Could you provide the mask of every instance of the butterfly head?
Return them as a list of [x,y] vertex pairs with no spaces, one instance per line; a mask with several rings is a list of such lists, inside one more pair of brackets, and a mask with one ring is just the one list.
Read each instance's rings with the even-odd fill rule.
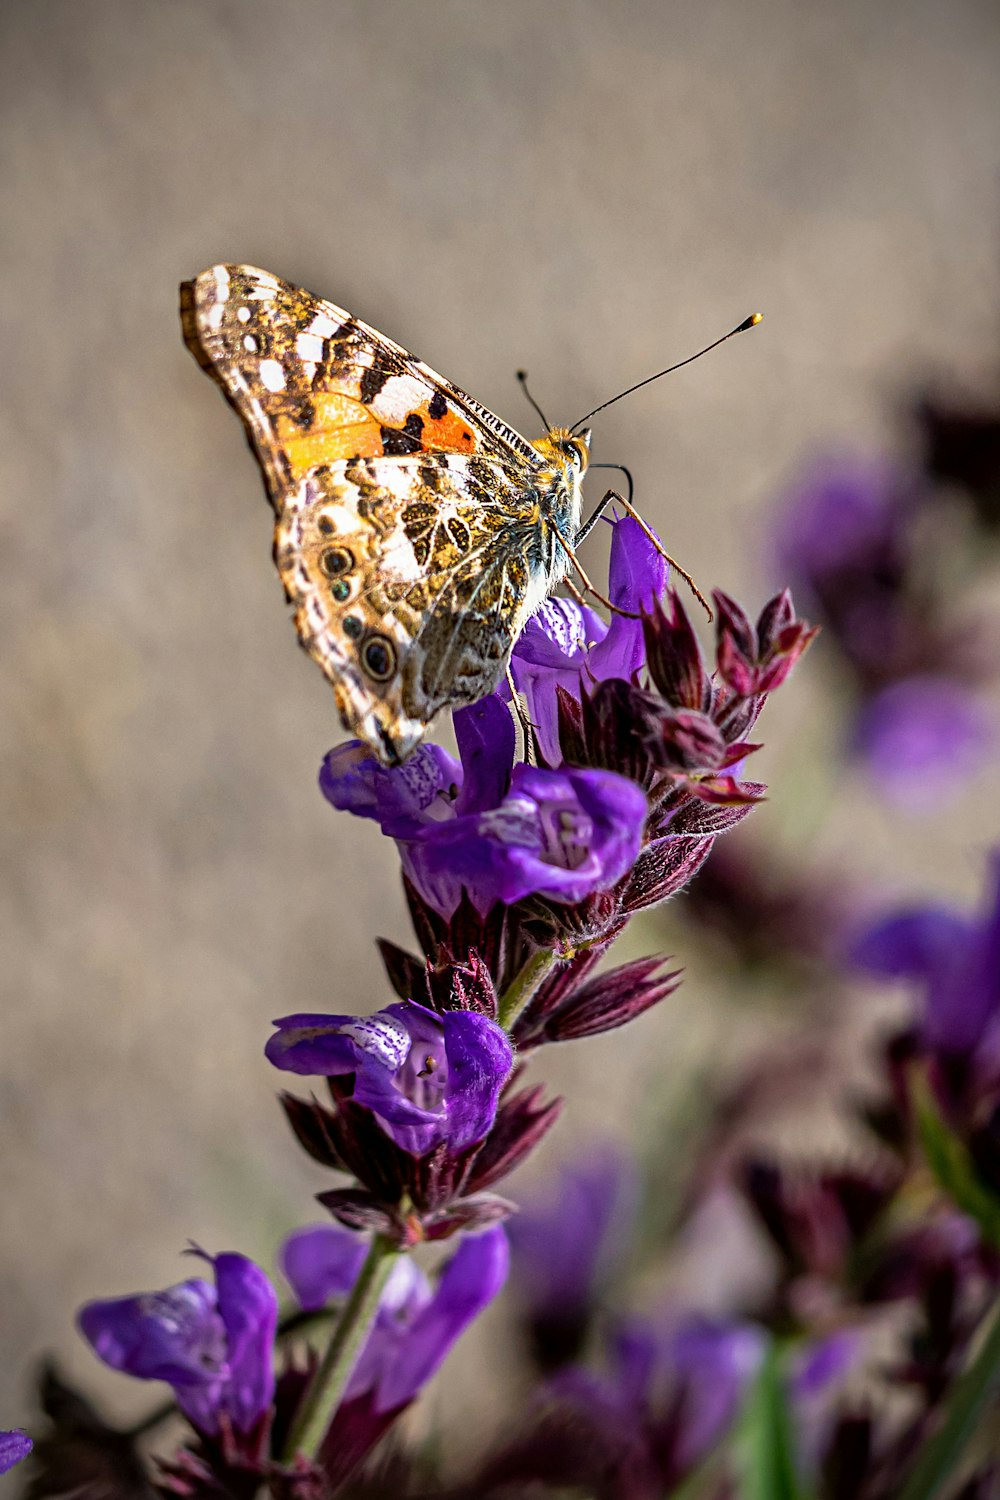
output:
[[580,477],[589,465],[591,432],[588,428],[576,435],[568,429],[559,427],[552,427],[544,438],[538,440],[534,445],[544,457],[563,467],[570,466],[578,470]]

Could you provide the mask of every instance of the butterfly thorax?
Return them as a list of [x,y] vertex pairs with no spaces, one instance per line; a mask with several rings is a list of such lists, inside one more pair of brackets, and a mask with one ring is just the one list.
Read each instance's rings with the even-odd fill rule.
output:
[[[535,488],[539,498],[540,521],[544,530],[554,529],[566,544],[572,546],[580,526],[582,503],[582,481],[589,462],[589,433],[574,435],[569,429],[554,427],[543,437],[531,444],[543,458],[543,465],[535,476]],[[569,557],[564,547],[556,542],[546,591],[568,571]]]

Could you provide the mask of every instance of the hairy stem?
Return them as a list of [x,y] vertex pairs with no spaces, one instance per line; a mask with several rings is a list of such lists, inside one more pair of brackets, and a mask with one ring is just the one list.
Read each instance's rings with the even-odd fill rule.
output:
[[558,960],[554,952],[547,950],[538,950],[525,964],[500,998],[498,1012],[498,1023],[509,1033],[516,1022]]
[[286,1447],[285,1458],[290,1464],[299,1453],[313,1461],[345,1391],[376,1315],[381,1294],[400,1253],[395,1244],[384,1236],[375,1236],[359,1276],[335,1326],[328,1347],[296,1415]]

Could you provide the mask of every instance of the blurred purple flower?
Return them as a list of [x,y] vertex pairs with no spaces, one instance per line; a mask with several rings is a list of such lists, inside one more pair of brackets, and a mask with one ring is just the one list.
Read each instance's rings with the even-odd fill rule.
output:
[[0,1430],[0,1475],[7,1472],[26,1457],[31,1452],[33,1444],[31,1439],[25,1432],[18,1430]]
[[508,1224],[515,1271],[514,1284],[529,1313],[533,1346],[542,1369],[553,1369],[580,1355],[601,1283],[611,1274],[625,1251],[634,1221],[637,1184],[634,1165],[621,1151],[610,1145],[590,1151],[585,1158],[563,1167],[554,1182],[547,1183],[542,1191],[521,1200],[519,1212]]
[[609,1370],[601,1378],[572,1370],[552,1381],[553,1394],[583,1407],[593,1425],[610,1427],[613,1432],[635,1430],[630,1447],[645,1447],[653,1459],[663,1490],[679,1483],[729,1431],[763,1357],[767,1336],[755,1324],[690,1315],[659,1329],[647,1322],[622,1325],[611,1342]]
[[[395,1412],[410,1402],[439,1367],[457,1338],[499,1293],[508,1272],[508,1246],[503,1228],[497,1225],[482,1233],[466,1235],[443,1269],[434,1288],[409,1254],[399,1258],[381,1297],[376,1320],[345,1392],[344,1405],[367,1397],[366,1404],[375,1415]],[[304,1309],[322,1307],[330,1298],[347,1296],[356,1280],[367,1246],[357,1235],[333,1225],[320,1225],[297,1231],[286,1242],[281,1253],[282,1268]]]
[[429,905],[447,917],[459,906],[464,889],[482,915],[499,901],[509,905],[535,893],[560,902],[575,902],[615,884],[633,865],[639,853],[647,807],[643,791],[625,777],[603,770],[550,770],[514,763],[515,733],[508,707],[493,695],[453,716],[462,764],[435,747],[427,747],[401,768],[386,771],[354,743],[330,751],[320,774],[323,793],[335,806],[378,820],[383,832],[397,840],[405,873]]
[[372,1111],[386,1133],[401,1149],[419,1157],[443,1142],[457,1152],[484,1138],[494,1122],[500,1091],[509,1075],[513,1053],[506,1033],[484,1015],[469,1011],[447,1011],[442,1016],[412,1001],[392,1005],[370,1017],[297,1013],[274,1022],[279,1031],[267,1043],[266,1056],[278,1068],[300,1074],[333,1077],[353,1075],[352,1099]]
[[938,805],[942,796],[982,766],[995,738],[992,718],[981,694],[960,680],[943,676],[925,675],[900,679],[877,692],[860,708],[854,730],[854,751],[863,759],[882,792],[897,805],[914,809]]
[[740,1408],[747,1389],[758,1368],[764,1352],[765,1334],[753,1324],[693,1317],[679,1324],[669,1335],[659,1355],[654,1377],[664,1384],[673,1416],[672,1470],[677,1475],[689,1472],[729,1430]]
[[828,648],[837,649],[852,678],[857,707],[851,745],[888,797],[905,807],[935,803],[981,764],[994,740],[993,725],[974,683],[983,675],[976,630],[952,617],[950,598],[930,583],[915,524],[927,499],[921,482],[883,462],[819,465],[794,492],[778,518],[778,561],[818,616]]
[[214,1268],[216,1285],[194,1278],[162,1291],[87,1303],[77,1315],[80,1329],[99,1357],[112,1368],[142,1379],[163,1380],[173,1387],[179,1407],[199,1432],[216,1435],[223,1417],[240,1433],[249,1433],[271,1405],[274,1392],[273,1348],[277,1314],[277,1295],[263,1271],[247,1258],[234,1252],[213,1257],[202,1255]]
[[[528,622],[515,647],[510,666],[517,690],[525,695],[529,720],[535,727],[542,754],[549,765],[558,765],[562,759],[558,731],[557,688],[561,687],[579,702],[582,689],[609,678],[632,679],[645,664],[645,646],[642,620],[615,613],[607,624],[589,607],[564,598],[548,598]],[[634,519],[626,517],[613,523],[609,573],[609,598],[618,608],[634,614],[650,609],[666,588],[668,566]]]
[[980,916],[968,916],[935,906],[905,910],[875,924],[855,943],[854,958],[858,966],[882,977],[905,978],[917,981],[922,992],[923,1012],[920,1027],[925,1044],[936,1053],[973,1059],[1000,1084],[1000,850],[991,856],[990,887]]

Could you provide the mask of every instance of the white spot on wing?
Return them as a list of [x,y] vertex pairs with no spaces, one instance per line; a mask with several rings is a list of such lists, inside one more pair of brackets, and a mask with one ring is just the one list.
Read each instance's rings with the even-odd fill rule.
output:
[[307,332],[320,338],[332,337],[344,325],[332,319],[321,311],[315,315],[310,324]]
[[223,302],[227,300],[229,293],[230,278],[227,270],[224,265],[217,265],[214,269],[214,276],[216,287],[216,295],[219,301]]
[[259,372],[261,380],[265,387],[273,393],[281,392],[285,387],[285,377],[281,364],[275,359],[266,359],[260,362]]
[[249,334],[243,337],[243,346],[249,353],[257,352],[259,346],[256,338]]
[[249,308],[245,306],[239,306],[236,316],[241,323],[249,322],[251,315]]
[[303,361],[317,363],[323,358],[323,339],[313,333],[305,332],[298,335],[296,341],[296,352]]
[[224,315],[224,304],[221,302],[215,302],[209,308],[207,314],[207,323],[209,328],[214,331],[219,329],[222,323]]
[[384,422],[403,424],[411,412],[425,403],[428,396],[427,388],[423,381],[409,375],[391,377],[373,399],[370,409]]

